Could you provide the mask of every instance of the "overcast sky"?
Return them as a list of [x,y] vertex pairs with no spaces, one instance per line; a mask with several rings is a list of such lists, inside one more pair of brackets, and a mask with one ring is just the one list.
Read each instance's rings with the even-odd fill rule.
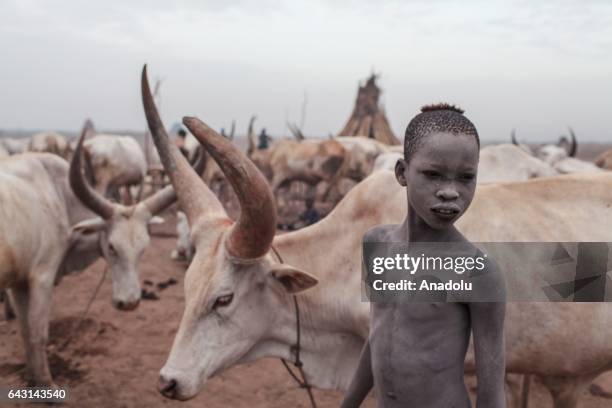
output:
[[151,79],[161,78],[161,113],[168,127],[185,115],[197,115],[215,128],[226,127],[236,118],[239,133],[244,133],[250,114],[258,114],[258,126],[266,126],[272,135],[285,132],[285,120],[300,122],[303,99],[307,97],[304,131],[308,136],[323,136],[340,131],[353,108],[358,83],[374,69],[380,76],[384,104],[393,130],[400,136],[410,118],[425,104],[444,100],[462,106],[485,140],[505,140],[514,126],[523,140],[554,138],[571,125],[582,140],[612,141],[612,2],[607,0],[478,1],[425,0],[405,1],[336,1],[280,2],[271,0],[177,1],[155,0],[122,1],[32,0],[1,0],[0,5],[0,128],[77,130],[87,116],[93,119],[98,129],[143,129],[145,123],[140,100],[139,75],[143,63],[148,62]]

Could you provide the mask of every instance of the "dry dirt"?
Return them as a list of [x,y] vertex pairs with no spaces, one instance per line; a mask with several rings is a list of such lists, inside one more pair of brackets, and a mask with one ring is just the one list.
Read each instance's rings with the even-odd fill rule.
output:
[[[235,367],[219,375],[209,382],[197,397],[187,402],[169,401],[156,392],[157,374],[164,363],[176,332],[183,309],[183,281],[186,264],[172,261],[169,254],[176,244],[173,235],[174,217],[169,216],[166,225],[158,229],[143,257],[140,266],[141,282],[144,288],[158,296],[157,300],[143,300],[137,310],[129,312],[116,311],[111,305],[111,282],[106,279],[79,330],[65,349],[59,349],[71,335],[73,328],[91,297],[104,269],[104,261],[99,261],[78,275],[66,277],[55,291],[48,350],[52,373],[57,383],[70,389],[71,399],[67,407],[157,407],[161,406],[225,408],[310,407],[305,391],[298,388],[277,359],[264,359],[251,364]],[[23,386],[24,353],[16,319],[6,322],[0,312],[0,387],[12,387]],[[580,408],[603,408],[612,406],[612,372],[598,378],[592,391],[584,391]],[[552,407],[550,394],[536,381],[532,386],[530,408]],[[337,407],[341,400],[341,392],[315,390],[315,397],[320,408]],[[163,289],[156,285],[171,278],[178,282]],[[475,381],[474,377],[465,377],[468,387],[473,395]],[[363,407],[375,407],[375,401],[371,396]],[[607,398],[596,394],[607,394]]]

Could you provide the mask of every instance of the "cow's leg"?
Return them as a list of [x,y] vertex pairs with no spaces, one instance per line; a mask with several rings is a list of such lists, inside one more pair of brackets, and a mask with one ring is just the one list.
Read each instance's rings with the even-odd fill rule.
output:
[[142,199],[144,191],[145,185],[145,179],[143,176],[143,178],[139,184],[138,186],[138,190],[136,196],[136,202],[140,202]]
[[13,320],[16,316],[13,308],[11,302],[10,298],[6,292],[2,292],[3,299],[4,303],[4,311],[5,319],[8,320]]
[[27,367],[26,378],[29,385],[40,386],[54,386],[48,363],[46,350],[53,284],[53,279],[48,282],[43,282],[33,279],[28,287],[20,287],[12,289],[15,305],[20,323],[22,336],[24,341]]
[[129,206],[134,204],[134,199],[131,192],[130,187],[129,185],[126,185],[118,187],[119,191],[123,190],[123,202],[124,204]]
[[12,304],[11,303],[11,299],[9,296],[5,296],[4,299],[4,318],[7,320],[12,320],[16,317],[15,310]]
[[506,396],[507,406],[510,408],[526,408],[521,406],[521,375],[511,373],[507,373],[505,378],[506,392]]
[[555,408],[576,408],[577,406],[580,395],[597,375],[585,375],[587,376],[573,377],[542,377],[543,384],[547,387],[553,398]]
[[528,408],[529,402],[529,395],[532,376],[531,374],[524,374],[522,380],[521,394],[520,403],[520,408]]

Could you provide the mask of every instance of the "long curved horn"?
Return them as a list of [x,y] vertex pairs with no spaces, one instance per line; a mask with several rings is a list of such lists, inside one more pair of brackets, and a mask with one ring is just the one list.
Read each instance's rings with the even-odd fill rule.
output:
[[226,216],[225,210],[214,194],[204,184],[175,145],[171,143],[162,122],[154,102],[147,76],[147,68],[144,64],[141,77],[141,87],[144,109],[150,131],[164,168],[169,176],[178,196],[180,206],[187,216],[189,222],[192,227],[200,215],[213,212]]
[[[144,205],[148,208],[149,212],[154,215],[159,213],[171,205],[177,200],[177,196],[175,192],[174,187],[171,185],[165,187],[143,201]],[[204,155],[199,148],[197,154],[193,168],[197,174],[201,174],[205,166],[205,160]]]
[[97,182],[93,165],[90,152],[86,149],[83,149],[84,157],[84,166],[85,176],[88,181],[91,185],[95,185],[98,183]]
[[271,190],[265,178],[253,163],[239,151],[235,145],[221,136],[197,118],[185,117],[183,122],[209,153],[217,163],[231,184],[238,198],[241,210],[239,218],[228,236],[227,247],[231,254],[242,259],[252,259],[264,255],[269,249],[276,231],[276,213],[275,200]]
[[108,219],[112,217],[114,211],[112,203],[98,193],[88,184],[83,175],[82,168],[83,144],[86,135],[93,129],[91,121],[87,120],[84,125],[75,151],[71,161],[69,172],[69,177],[70,185],[75,195],[84,205],[104,219]]
[[519,144],[516,139],[516,133],[515,129],[512,129],[511,134],[511,138],[512,144],[519,146]]
[[570,136],[571,140],[571,146],[568,152],[569,157],[575,157],[577,150],[577,141],[575,135],[575,134],[572,128],[568,126]]
[[256,115],[253,115],[250,119],[249,123],[247,136],[248,140],[248,146],[247,155],[251,157],[252,153],[256,150],[256,143],[253,126],[256,119]]

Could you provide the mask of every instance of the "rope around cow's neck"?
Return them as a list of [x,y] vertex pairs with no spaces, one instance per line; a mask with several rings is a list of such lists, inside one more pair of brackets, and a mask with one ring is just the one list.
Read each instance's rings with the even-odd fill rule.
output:
[[[288,372],[300,387],[306,389],[312,408],[317,408],[316,402],[312,390],[312,386],[308,383],[303,370],[303,364],[300,358],[301,344],[301,330],[299,306],[296,294],[292,295],[294,303],[294,307],[296,316],[296,333],[295,356],[294,366],[298,369],[301,379],[293,372],[285,359],[281,358],[282,363]],[[271,248],[281,264],[285,264],[279,253],[273,245]]]
[[105,266],[100,280],[88,303],[86,307],[82,313],[78,322],[74,327],[70,334],[66,340],[59,348],[60,351],[64,350],[67,346],[72,340],[80,328],[84,320],[103,283],[105,279],[108,270],[108,266]]
[[[105,279],[108,269],[108,264],[106,264],[99,282],[94,291],[86,307],[81,315],[79,320],[72,330],[70,334],[66,340],[59,348],[60,351],[64,350],[67,346],[72,340],[85,319],[86,316],[101,287]],[[102,248],[102,235],[100,234],[98,238],[98,249],[103,257],[104,252]],[[74,241],[67,252],[69,252],[71,248],[75,243]]]

